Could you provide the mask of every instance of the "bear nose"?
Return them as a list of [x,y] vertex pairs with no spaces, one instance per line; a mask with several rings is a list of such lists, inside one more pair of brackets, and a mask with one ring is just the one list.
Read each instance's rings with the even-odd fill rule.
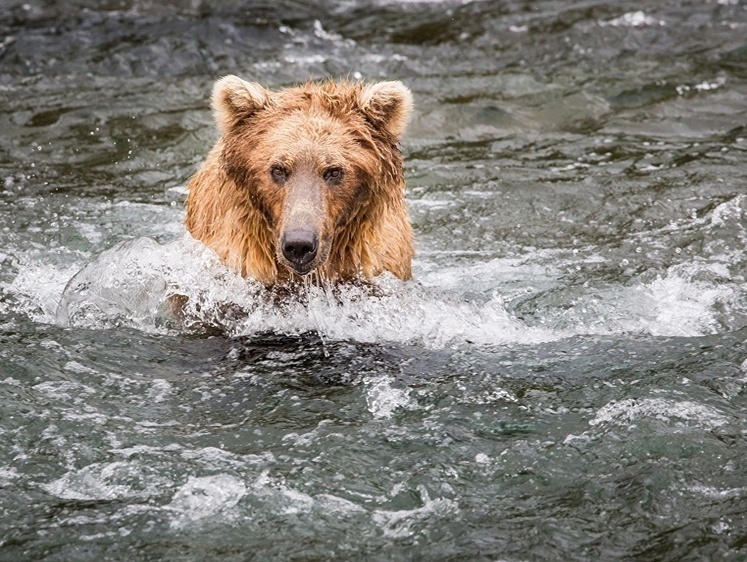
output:
[[306,265],[313,260],[316,255],[318,246],[318,241],[316,236],[312,231],[299,230],[286,232],[283,237],[282,248],[283,254],[288,261],[295,265],[300,266]]

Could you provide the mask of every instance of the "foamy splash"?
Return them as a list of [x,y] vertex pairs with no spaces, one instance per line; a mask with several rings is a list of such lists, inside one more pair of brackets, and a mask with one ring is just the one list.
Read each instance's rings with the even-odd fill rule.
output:
[[[102,254],[72,278],[65,289],[57,309],[56,320],[63,325],[94,327],[128,325],[149,331],[214,327],[231,336],[249,335],[269,331],[285,334],[295,334],[312,331],[332,340],[350,339],[363,342],[388,341],[423,344],[437,347],[464,342],[486,344],[516,341],[546,341],[558,337],[550,331],[526,326],[512,315],[498,296],[480,303],[463,300],[456,294],[443,293],[419,283],[403,283],[390,277],[380,278],[375,289],[353,286],[335,289],[313,286],[305,287],[300,298],[275,299],[259,284],[244,279],[221,264],[216,255],[187,235],[172,243],[161,245],[145,237],[120,244]],[[185,317],[181,320],[173,315],[171,301],[176,295],[185,303]]]
[[[747,197],[739,196],[716,207],[711,215],[645,235],[644,244],[655,244],[679,235],[677,229],[697,228],[706,241],[707,255],[688,258],[669,267],[618,280],[591,280],[582,284],[567,282],[566,271],[584,264],[606,261],[593,247],[583,251],[537,250],[520,257],[446,266],[429,261],[427,252],[416,265],[416,281],[404,283],[386,275],[377,280],[375,289],[353,286],[333,289],[313,286],[305,287],[298,298],[272,296],[259,284],[244,279],[221,263],[214,253],[186,234],[175,241],[162,245],[146,237],[116,244],[70,278],[77,267],[27,264],[4,290],[17,300],[16,310],[38,321],[93,328],[128,326],[151,332],[172,333],[210,329],[231,336],[246,336],[269,331],[289,335],[313,331],[324,339],[417,344],[433,348],[466,345],[534,344],[577,335],[647,334],[658,336],[697,336],[737,329],[747,315],[747,298],[738,279],[745,260],[741,252],[747,237],[743,224]],[[173,314],[183,306],[186,315]]]

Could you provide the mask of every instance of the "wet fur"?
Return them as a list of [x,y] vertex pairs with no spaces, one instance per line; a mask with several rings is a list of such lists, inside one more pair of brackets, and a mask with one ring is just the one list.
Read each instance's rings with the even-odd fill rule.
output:
[[[186,224],[190,234],[214,250],[227,265],[267,285],[288,284],[301,279],[285,261],[278,247],[288,216],[287,192],[271,180],[270,169],[280,162],[306,181],[321,194],[320,204],[303,219],[318,226],[323,242],[318,266],[308,277],[320,281],[366,281],[386,271],[405,281],[411,277],[411,261],[414,254],[412,236],[404,194],[405,187],[399,143],[412,107],[410,91],[396,81],[369,85],[358,83],[311,82],[276,93],[230,75],[217,82],[213,91],[213,110],[221,135],[202,166],[189,183]],[[321,178],[330,165],[344,168],[343,180],[330,188]]]

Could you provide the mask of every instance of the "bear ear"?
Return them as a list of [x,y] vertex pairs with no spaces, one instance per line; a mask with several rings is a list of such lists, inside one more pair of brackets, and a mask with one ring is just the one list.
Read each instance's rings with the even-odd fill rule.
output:
[[377,127],[382,127],[396,138],[400,137],[406,128],[413,105],[413,99],[410,90],[399,81],[388,81],[365,86],[359,96],[360,106],[367,119]]
[[222,78],[215,83],[212,93],[212,107],[216,123],[221,133],[227,132],[241,121],[271,104],[271,92],[257,83],[249,83],[232,74]]

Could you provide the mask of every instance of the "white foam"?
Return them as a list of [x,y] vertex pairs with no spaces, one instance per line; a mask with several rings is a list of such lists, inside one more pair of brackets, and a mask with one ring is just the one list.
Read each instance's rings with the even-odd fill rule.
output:
[[176,513],[170,524],[172,528],[180,528],[200,520],[218,515],[230,518],[232,510],[246,493],[248,487],[239,479],[226,473],[200,477],[190,476],[185,484],[178,489],[166,508]]
[[62,499],[83,500],[106,500],[131,498],[142,499],[160,495],[160,491],[171,484],[167,479],[142,464],[118,461],[110,463],[94,463],[78,470],[71,471],[60,478],[40,486],[47,492]]
[[85,403],[87,397],[95,394],[96,392],[93,388],[73,381],[44,381],[33,386],[33,390],[49,399],[58,400],[71,401],[75,404],[80,404]]
[[53,265],[40,263],[29,263],[22,266],[14,279],[2,287],[15,297],[16,304],[13,308],[16,312],[24,314],[36,321],[43,322],[53,322],[61,294],[66,284],[73,275],[80,269],[80,265],[57,267]]
[[169,382],[163,379],[155,379],[151,381],[151,386],[147,392],[147,397],[154,403],[164,402],[173,392],[173,387]]
[[656,26],[654,25],[663,26],[667,23],[652,17],[639,10],[640,11],[630,12],[626,13],[619,17],[606,21],[603,20],[599,22],[600,26],[629,27]]
[[405,388],[397,388],[392,386],[393,379],[381,377],[367,379],[364,381],[367,385],[366,398],[369,411],[377,418],[391,418],[395,411],[400,408],[412,408],[414,404],[409,395],[409,389]]
[[687,262],[668,269],[666,273],[651,280],[643,279],[625,286],[615,285],[585,292],[575,297],[567,308],[558,308],[557,312],[563,316],[565,321],[576,325],[574,332],[581,334],[643,333],[657,336],[695,336],[716,333],[720,327],[716,314],[717,307],[735,302],[735,287],[697,279],[704,272],[719,274],[719,265],[694,262]]
[[681,401],[656,397],[658,398],[628,399],[611,402],[602,407],[596,414],[595,418],[589,422],[592,426],[612,424],[613,425],[632,425],[647,418],[651,418],[678,426],[695,426],[707,429],[711,429],[728,424],[728,419],[715,409],[704,405],[685,400]]
[[268,500],[270,505],[279,513],[286,514],[293,514],[309,512],[315,506],[315,501],[313,497],[288,486],[284,478],[280,477],[271,477],[268,470],[264,470],[251,486],[251,491],[256,497]]
[[747,196],[739,193],[736,197],[718,205],[712,212],[710,216],[710,223],[714,226],[722,226],[731,223],[743,223],[744,219],[747,214]]
[[0,467],[0,487],[3,487],[9,484],[18,479],[21,475],[15,468],[11,467]]
[[685,486],[685,490],[713,500],[721,500],[736,497],[747,496],[747,487],[721,489],[701,484]]
[[406,510],[375,510],[372,515],[373,520],[381,529],[384,535],[391,538],[402,538],[413,535],[413,526],[423,521],[436,519],[458,513],[458,505],[455,501],[444,498],[438,498],[431,500],[425,487],[421,485],[417,487],[423,502],[422,507]]
[[76,361],[68,361],[64,366],[64,370],[82,374],[98,374],[95,370],[83,365]]
[[[279,304],[263,297],[263,288],[256,283],[242,279],[239,275],[222,265],[215,254],[188,236],[162,246],[149,239],[141,238],[118,245],[102,254],[69,282],[58,306],[57,319],[62,324],[95,327],[126,324],[157,332],[168,322],[168,298],[177,294],[187,296],[187,325],[203,323],[221,325],[229,335],[248,335],[269,330],[284,333],[319,332],[323,337],[368,342],[380,341],[417,342],[436,347],[472,341],[476,343],[491,344],[509,341],[547,341],[557,337],[547,330],[527,327],[507,312],[499,296],[480,304],[462,300],[456,295],[438,294],[417,283],[403,283],[385,277],[379,281],[380,294],[372,295],[368,289],[354,286],[334,291],[317,287],[309,287],[304,299],[291,299]],[[234,305],[243,312],[238,318],[228,319],[223,316],[227,305]]]

